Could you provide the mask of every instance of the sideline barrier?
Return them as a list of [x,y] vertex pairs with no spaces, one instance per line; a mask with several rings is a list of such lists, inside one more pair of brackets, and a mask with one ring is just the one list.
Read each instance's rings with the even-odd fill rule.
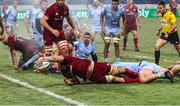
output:
[[[156,14],[156,9],[138,9],[138,14],[142,17],[149,18],[153,18],[157,17]],[[72,12],[78,17],[76,18],[84,19],[88,18],[88,11],[86,10],[73,10]],[[17,19],[19,20],[23,20],[26,14],[26,11],[18,11]],[[176,16],[179,17],[180,17],[180,11],[177,11]]]

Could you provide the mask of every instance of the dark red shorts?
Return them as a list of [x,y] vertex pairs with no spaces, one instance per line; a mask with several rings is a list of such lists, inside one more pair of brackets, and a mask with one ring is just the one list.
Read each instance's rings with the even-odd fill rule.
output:
[[111,65],[108,65],[103,63],[99,63],[95,62],[94,65],[94,69],[90,78],[91,81],[98,83],[107,83],[106,75],[108,75],[108,73],[109,73],[111,69]]
[[56,36],[49,32],[47,33],[45,32],[43,33],[44,37],[43,35],[45,46],[49,46],[53,45],[53,41],[54,42],[57,44],[59,41],[66,40],[64,33],[64,31],[60,31],[59,36],[60,37],[56,37]]
[[131,31],[137,31],[137,25],[136,24],[132,24],[128,25],[128,23],[125,28],[125,32],[127,33]]

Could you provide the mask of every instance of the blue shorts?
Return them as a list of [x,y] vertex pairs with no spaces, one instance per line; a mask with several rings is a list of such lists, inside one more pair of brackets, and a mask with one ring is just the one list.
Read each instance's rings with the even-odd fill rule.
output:
[[34,43],[37,48],[42,48],[44,45],[43,36],[41,34],[37,33],[33,33],[32,38],[32,39]]
[[149,69],[154,73],[158,73],[160,70],[160,66],[157,65],[157,64],[145,61],[143,61],[140,63],[139,70],[148,69]]
[[135,72],[139,72],[143,70],[144,69],[148,69],[152,70],[153,73],[158,73],[160,71],[160,67],[154,63],[149,62],[145,61],[143,61],[138,63],[134,62],[116,62],[111,65],[118,67],[119,68],[127,68]]
[[133,71],[138,72],[139,72],[139,64],[141,63],[129,62],[116,62],[111,65],[118,67],[119,68],[127,68]]

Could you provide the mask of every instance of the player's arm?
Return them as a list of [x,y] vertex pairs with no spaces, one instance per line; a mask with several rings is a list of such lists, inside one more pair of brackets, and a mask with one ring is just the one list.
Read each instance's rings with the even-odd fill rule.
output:
[[104,32],[104,14],[102,12],[100,18],[101,31],[103,34]]
[[71,19],[73,18],[69,15],[67,15],[66,18],[68,22],[72,28],[73,30],[77,30],[77,29],[73,20]]
[[140,16],[137,14],[136,15],[136,22],[139,27],[141,26]]
[[60,63],[64,61],[64,57],[62,56],[49,56],[45,57],[41,57],[34,63],[36,64],[40,66],[41,66],[43,61],[47,61],[56,62],[60,62]]
[[172,25],[171,29],[167,32],[168,35],[172,33],[176,30],[177,26],[176,19],[175,15],[172,13],[170,13],[170,21]]
[[96,62],[98,61],[98,56],[97,58],[96,52],[95,54],[91,54],[92,60]]
[[47,21],[49,18],[48,17],[44,15],[40,20],[40,22],[42,25],[44,27],[51,32],[53,32],[54,29],[48,25],[50,24],[47,23]]
[[30,33],[29,26],[28,22],[29,24],[29,17],[30,11],[28,9],[26,13],[27,15],[26,17],[25,15],[24,21],[27,32]]
[[156,36],[160,36],[160,33],[162,29],[162,28],[161,24],[156,33]]
[[13,66],[15,68],[19,67],[17,65],[17,64],[16,51],[14,50],[12,50],[10,51],[12,60]]

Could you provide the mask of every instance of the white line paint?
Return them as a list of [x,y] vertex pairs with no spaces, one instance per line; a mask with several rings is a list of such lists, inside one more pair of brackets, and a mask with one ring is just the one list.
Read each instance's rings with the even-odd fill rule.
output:
[[36,87],[27,83],[28,82],[23,82],[17,79],[15,79],[6,75],[2,74],[0,74],[0,77],[5,78],[3,79],[9,80],[9,81],[20,85],[33,90],[36,91],[40,92],[41,93],[47,94],[49,96],[62,100],[70,104],[81,106],[88,106],[84,104],[77,101],[70,99],[72,98],[67,98],[64,96],[56,94],[50,91],[46,90],[45,89]]

